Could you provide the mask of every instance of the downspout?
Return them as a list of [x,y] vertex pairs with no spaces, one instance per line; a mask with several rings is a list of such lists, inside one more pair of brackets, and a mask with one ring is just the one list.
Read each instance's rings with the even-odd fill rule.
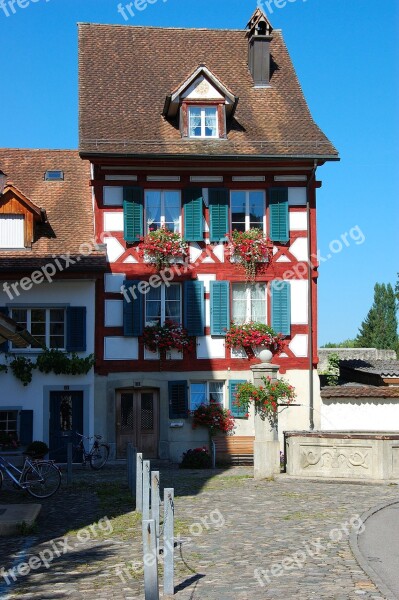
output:
[[314,405],[313,362],[313,307],[312,284],[312,272],[313,268],[311,254],[312,245],[311,232],[310,190],[310,186],[315,178],[317,167],[317,161],[315,160],[311,176],[307,184],[307,198],[306,202],[307,216],[307,222],[308,234],[307,238],[308,254],[308,312],[309,334],[309,427],[311,431],[314,430]]

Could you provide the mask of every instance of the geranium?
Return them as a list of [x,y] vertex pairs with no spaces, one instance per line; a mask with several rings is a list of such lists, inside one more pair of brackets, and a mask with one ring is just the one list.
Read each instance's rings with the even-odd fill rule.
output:
[[245,270],[247,281],[254,281],[260,263],[269,262],[272,256],[272,243],[270,239],[266,238],[261,230],[257,228],[253,228],[248,231],[242,232],[233,229],[232,234],[226,234],[230,244],[230,254]]
[[296,397],[295,388],[290,385],[288,381],[281,379],[274,380],[269,377],[263,377],[262,380],[264,385],[257,387],[253,384],[248,382],[238,385],[235,396],[234,403],[242,412],[247,412],[252,403],[255,408],[255,413],[260,415],[263,420],[268,419],[273,426],[276,423],[278,406],[282,404],[287,405],[291,404]]
[[213,437],[217,431],[228,433],[232,432],[235,426],[235,421],[231,411],[223,408],[218,402],[212,400],[207,404],[201,404],[195,410],[191,412],[193,419],[192,428],[194,429],[200,426],[207,427],[210,437]]
[[140,238],[138,249],[140,256],[150,263],[155,264],[157,270],[160,271],[171,266],[173,259],[185,256],[188,250],[188,245],[182,238],[180,234],[170,231],[163,225],[161,228],[152,230],[145,236]]
[[158,350],[162,353],[172,349],[175,349],[181,352],[185,349],[191,350],[194,342],[188,335],[186,330],[182,326],[170,321],[166,321],[164,325],[157,324],[150,326],[146,326],[144,329],[143,338],[145,346],[152,352],[157,352]]
[[238,349],[239,348],[244,348],[244,349],[256,346],[263,346],[268,348],[272,353],[278,353],[282,351],[285,344],[282,334],[276,332],[269,326],[265,324],[257,322],[251,322],[240,325],[236,324],[232,324],[226,335],[226,343],[227,347]]

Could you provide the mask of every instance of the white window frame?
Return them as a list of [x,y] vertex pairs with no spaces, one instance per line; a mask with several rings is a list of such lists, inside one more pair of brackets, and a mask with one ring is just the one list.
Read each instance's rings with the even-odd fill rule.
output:
[[[252,284],[246,284],[246,310],[246,314],[245,323],[248,323],[254,320],[251,313],[251,307],[252,301],[251,296],[252,288],[256,287],[260,285],[264,287],[265,295],[265,299],[264,303],[265,309],[265,320],[264,324],[268,324],[268,310],[267,301],[268,297],[267,290],[267,285],[263,282]],[[240,282],[234,282],[232,285],[232,313],[233,315],[234,301],[234,286],[241,285],[245,285]]]
[[[172,283],[167,286],[163,283],[160,287],[161,293],[161,317],[160,324],[164,326],[166,318],[166,287],[179,286],[180,290],[180,300],[179,305],[180,303],[179,322],[182,326],[182,287],[180,283]],[[155,322],[147,320],[147,311],[148,293],[145,297],[145,327],[154,323]]]
[[226,386],[224,380],[201,380],[197,381],[190,381],[189,386],[189,402],[190,410],[195,410],[195,408],[192,404],[191,397],[192,399],[192,385],[199,384],[205,384],[206,388],[205,395],[206,399],[205,400],[205,404],[209,405],[210,395],[210,384],[217,383],[222,385],[222,392],[223,394],[221,406],[224,407],[226,399],[226,392],[225,390]]
[[154,189],[146,189],[144,193],[144,201],[145,223],[145,233],[148,234],[150,225],[148,224],[147,213],[147,193],[156,192],[160,193],[160,199],[161,203],[160,210],[161,215],[160,218],[160,223],[161,227],[166,225],[166,221],[165,212],[165,192],[176,192],[179,196],[179,220],[178,229],[177,233],[181,233],[182,229],[182,220],[181,197],[181,190],[171,189],[172,190]]
[[[263,217],[262,221],[263,227],[263,233],[266,234],[266,197],[265,190],[258,189],[256,190],[230,190],[230,208],[232,205],[232,194],[238,192],[245,193],[246,197],[245,224],[245,231],[249,231],[251,229],[250,220],[250,193],[261,193],[263,197]],[[233,230],[233,214],[231,209],[231,227]]]
[[[17,437],[19,440],[19,418],[20,408],[15,408],[1,407],[0,409],[0,413],[7,413],[7,415],[5,419],[1,419],[0,421],[1,423],[5,423],[6,427],[6,429],[2,429],[0,430],[1,432],[6,434],[11,432],[12,431],[16,431]],[[9,426],[10,421],[16,422],[15,423],[15,430],[10,429]],[[11,413],[16,413],[16,415],[15,419],[11,418],[10,420],[9,415]]]
[[[218,108],[218,106],[210,105],[189,105],[188,108],[188,137],[192,139],[208,139],[210,140],[219,138]],[[190,131],[191,129],[190,125],[191,119],[190,113],[192,109],[201,109],[201,136],[194,135],[190,135]],[[216,120],[216,124],[215,135],[211,136],[206,136],[205,131],[206,115],[205,110],[212,108],[215,112]]]
[[[67,323],[66,314],[66,308],[63,306],[52,306],[48,307],[38,306],[18,306],[16,305],[11,308],[11,316],[13,319],[13,310],[27,310],[27,323],[26,327],[29,332],[31,332],[31,314],[32,310],[45,310],[45,345],[47,348],[51,348],[50,343],[50,310],[62,310],[64,313],[64,347],[55,349],[62,351],[66,351],[67,332],[66,327]],[[32,348],[30,345],[25,348],[14,348],[11,343],[12,352],[22,351],[27,352],[41,352],[43,348]]]
[[[0,216],[0,220],[5,221],[8,219],[14,219],[18,222],[19,226],[18,231],[18,235],[19,239],[17,243],[10,245],[4,245],[4,241],[0,240],[0,249],[6,250],[21,249],[25,249],[25,216],[21,214],[14,214],[2,213]],[[22,226],[22,232],[20,230]]]

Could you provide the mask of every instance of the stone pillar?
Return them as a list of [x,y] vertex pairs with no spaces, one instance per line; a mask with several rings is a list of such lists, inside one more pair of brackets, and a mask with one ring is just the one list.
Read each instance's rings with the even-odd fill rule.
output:
[[[263,479],[272,477],[276,474],[280,473],[280,445],[278,439],[277,420],[274,428],[267,419],[262,420],[258,414],[255,414],[255,430],[254,453],[254,479]],[[261,363],[251,367],[253,375],[254,385],[258,387],[263,385],[262,377],[269,377],[273,380],[276,380],[279,366],[268,363]]]

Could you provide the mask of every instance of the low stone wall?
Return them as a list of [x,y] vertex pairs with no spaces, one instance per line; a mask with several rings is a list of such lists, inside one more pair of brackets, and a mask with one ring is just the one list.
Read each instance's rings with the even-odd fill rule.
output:
[[287,474],[300,477],[358,479],[363,480],[399,480],[399,432],[373,432],[286,432]]
[[392,360],[396,360],[396,352],[393,350],[380,350],[373,348],[318,348],[319,361],[318,370],[320,372],[326,370],[328,366],[328,356],[333,353],[338,355],[341,360],[383,360],[387,361]]

